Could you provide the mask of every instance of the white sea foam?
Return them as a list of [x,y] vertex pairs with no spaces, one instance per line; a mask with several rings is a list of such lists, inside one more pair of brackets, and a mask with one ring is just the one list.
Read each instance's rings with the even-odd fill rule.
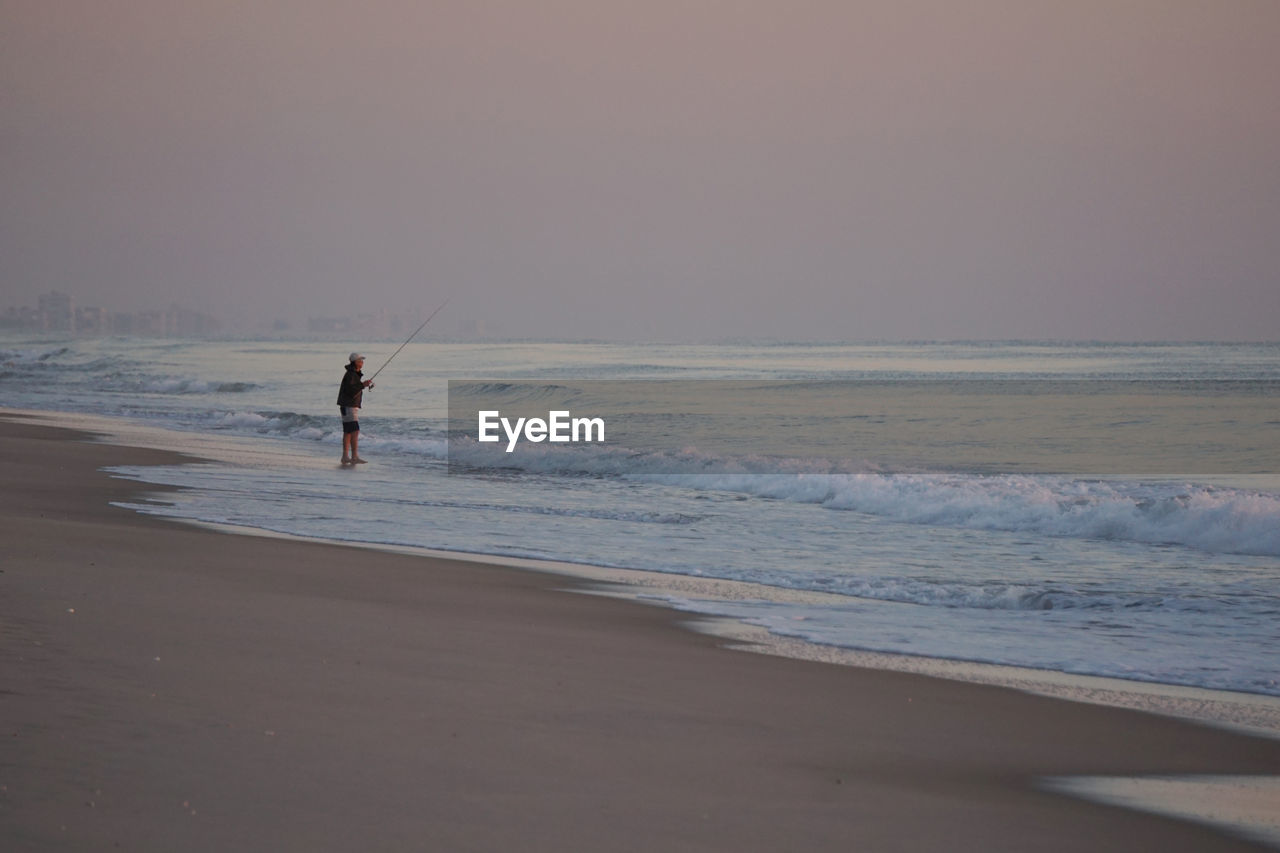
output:
[[238,427],[259,428],[265,426],[269,423],[269,419],[260,414],[253,412],[227,412],[217,421],[217,426],[234,428]]

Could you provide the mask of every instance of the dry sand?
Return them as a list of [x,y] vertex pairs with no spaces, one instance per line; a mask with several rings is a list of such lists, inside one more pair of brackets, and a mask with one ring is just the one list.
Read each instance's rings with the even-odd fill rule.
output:
[[1064,702],[994,687],[740,653],[676,626],[681,616],[659,608],[565,591],[565,578],[481,564],[220,533],[112,508],[109,500],[138,499],[144,487],[99,473],[101,465],[171,462],[171,453],[90,443],[78,432],[0,422],[0,523],[4,544],[0,580],[0,846],[6,850],[854,851],[1206,851],[1259,849],[1206,828],[1050,793],[1038,785],[1042,777],[1165,774],[1261,774],[1280,770],[1280,743],[1131,711]]

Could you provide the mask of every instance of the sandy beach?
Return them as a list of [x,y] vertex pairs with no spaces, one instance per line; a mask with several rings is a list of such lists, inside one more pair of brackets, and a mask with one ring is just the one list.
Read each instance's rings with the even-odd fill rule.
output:
[[680,627],[681,613],[575,592],[563,577],[474,563],[214,532],[110,506],[157,490],[102,474],[103,465],[173,463],[172,453],[92,442],[84,434],[16,421],[0,421],[4,553],[0,589],[0,844],[10,850],[246,850],[639,851],[736,850],[1214,851],[1262,849],[1208,828],[1050,793],[1039,781],[1049,777],[1178,774],[1274,774],[1280,766],[1280,743],[1149,714],[1066,702],[995,687],[747,654]]

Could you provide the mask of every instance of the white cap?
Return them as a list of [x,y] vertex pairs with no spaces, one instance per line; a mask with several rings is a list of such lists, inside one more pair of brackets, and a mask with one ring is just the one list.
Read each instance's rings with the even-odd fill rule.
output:
[[349,357],[349,362],[354,363],[365,359],[365,356],[356,352],[352,352]]

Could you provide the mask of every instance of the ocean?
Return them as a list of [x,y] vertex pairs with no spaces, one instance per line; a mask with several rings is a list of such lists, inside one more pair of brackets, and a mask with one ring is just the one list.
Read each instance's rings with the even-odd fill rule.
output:
[[[214,464],[111,469],[118,476],[186,488],[134,508],[160,515],[324,539],[639,570],[670,579],[644,595],[692,613],[725,617],[816,647],[991,664],[1280,698],[1280,344],[939,343],[831,344],[412,343],[386,368],[364,400],[361,451],[371,464],[342,469],[335,393],[350,349],[360,347],[371,375],[398,344],[54,338],[7,333],[0,337],[0,387],[5,407],[103,415],[166,431],[181,445],[216,458]],[[802,416],[777,418],[769,447],[734,453],[732,436],[714,449],[698,441],[698,412],[684,414],[677,454],[698,464],[673,473],[653,454],[607,444],[564,456],[541,444],[514,455],[450,457],[450,380],[457,394],[470,382],[542,384],[554,394],[597,381],[674,380],[720,389],[730,382],[762,383],[787,397],[833,400]],[[787,438],[820,421],[822,438],[788,450]]]

